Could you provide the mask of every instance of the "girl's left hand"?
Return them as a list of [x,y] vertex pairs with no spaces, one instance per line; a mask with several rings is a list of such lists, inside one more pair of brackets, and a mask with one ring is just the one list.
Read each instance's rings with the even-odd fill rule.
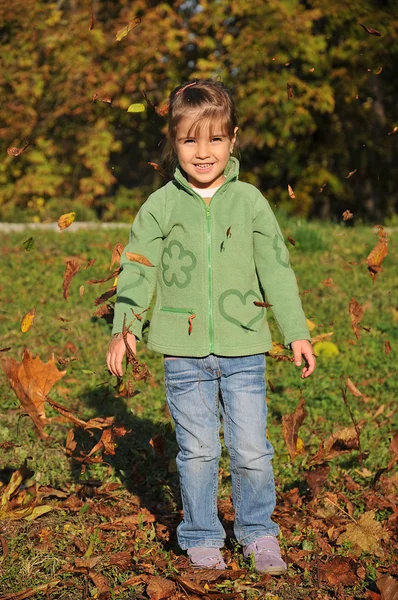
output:
[[291,347],[293,351],[294,355],[294,361],[297,367],[302,364],[302,356],[305,360],[305,366],[302,370],[301,378],[306,378],[310,376],[314,371],[316,367],[316,361],[312,345],[308,340],[298,340],[291,343]]

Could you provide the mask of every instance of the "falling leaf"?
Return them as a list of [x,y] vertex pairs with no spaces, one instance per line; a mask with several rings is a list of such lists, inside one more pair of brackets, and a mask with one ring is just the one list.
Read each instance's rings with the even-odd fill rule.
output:
[[326,333],[320,334],[312,338],[312,344],[315,344],[319,342],[329,341],[330,339],[334,334],[334,332],[330,332]]
[[89,31],[93,30],[95,24],[95,20],[93,11],[92,10],[90,17]]
[[33,357],[29,351],[25,348],[21,363],[16,362],[13,358],[6,358],[2,360],[2,367],[14,392],[17,396],[23,407],[35,424],[41,438],[45,439],[49,437],[44,431],[44,426],[47,422],[44,405],[47,399],[46,397],[55,383],[61,379],[66,373],[66,371],[59,371],[53,358],[46,363],[42,362],[39,356]]
[[112,104],[112,99],[111,97],[103,96],[99,96],[98,92],[92,95],[92,103],[98,100],[98,101],[110,104]]
[[333,277],[330,277],[320,282],[324,285],[328,287],[330,287],[334,282],[334,281]]
[[319,192],[320,192],[322,193],[324,189],[327,184],[327,182],[326,182],[319,188]]
[[197,316],[195,314],[191,314],[188,319],[188,334],[191,335],[193,329],[193,325],[192,323],[193,319]]
[[311,68],[307,70],[312,73],[312,71],[313,73],[315,69],[314,68]]
[[363,307],[352,297],[349,304],[349,314],[352,328],[356,337],[359,342],[360,339],[360,328],[358,326],[363,317],[364,311]]
[[22,243],[26,251],[30,251],[35,249],[35,245],[34,238],[32,237],[30,237]]
[[294,98],[293,97],[293,90],[292,86],[288,83],[287,84],[287,95],[288,99]]
[[8,155],[13,156],[18,156],[23,153],[30,143],[30,141],[27,141],[21,148],[13,147],[11,147],[7,148],[7,151]]
[[162,106],[158,107],[154,105],[154,104],[149,98],[144,90],[141,90],[141,92],[150,107],[154,109],[158,115],[163,116],[164,116],[168,113],[169,107],[169,101],[165,102]]
[[21,329],[22,333],[25,333],[31,329],[35,320],[36,310],[34,307],[32,310],[25,314],[21,322]]
[[94,279],[87,280],[87,283],[92,284],[101,284],[106,282],[116,277],[120,274],[121,270],[120,266],[119,268],[115,269],[110,275],[105,277],[101,279],[93,280]]
[[268,384],[272,392],[275,392],[275,387],[270,379],[268,379]]
[[297,448],[298,434],[298,429],[302,424],[306,415],[305,404],[305,399],[301,397],[297,406],[293,413],[284,415],[282,417],[282,432],[291,460],[298,454]]
[[346,179],[348,179],[352,177],[357,171],[357,169],[352,170],[354,171],[349,172],[349,173],[346,177]]
[[95,258],[89,260],[84,268],[84,270],[85,270],[89,268],[95,264],[96,260]]
[[116,36],[115,41],[120,41],[126,36],[127,36],[130,31],[135,28],[141,23],[141,19],[138,17],[136,17],[131,21],[124,27],[117,32]]
[[322,443],[320,448],[316,454],[312,456],[309,462],[310,465],[314,465],[329,461],[340,455],[359,448],[359,444],[357,432],[354,426],[351,426],[335,432],[325,440]]
[[316,328],[316,324],[312,321],[307,318],[306,319],[306,323],[309,330],[311,332]]
[[344,222],[345,221],[346,221],[352,218],[353,218],[353,212],[352,214],[349,210],[345,210],[342,214]]
[[112,287],[97,298],[95,299],[94,304],[97,305],[101,304],[105,302],[110,298],[115,295],[117,291],[117,287],[116,286],[112,286]]
[[226,236],[227,238],[231,238],[231,227],[233,226],[229,226],[226,232]]
[[169,179],[167,174],[164,169],[161,168],[157,163],[153,162],[148,162],[148,166],[149,165],[153,167],[155,171],[159,172],[162,177],[166,180],[168,180]]
[[397,131],[398,133],[398,126],[395,126],[393,130],[390,132],[388,132],[388,135],[391,135],[396,133]]
[[115,263],[120,263],[120,259],[124,248],[123,244],[119,242],[115,246],[112,251],[111,261],[110,266],[110,271]]
[[360,23],[358,24],[368,33],[376,36],[381,37],[381,33],[377,30],[372,28],[368,28],[368,27]]
[[154,265],[143,255],[136,253],[126,252],[126,258],[131,261],[133,262],[137,262],[144,265],[149,267],[153,267]]
[[390,450],[391,454],[395,454],[395,455],[398,459],[398,433],[395,433],[391,441],[390,448]]
[[358,556],[363,552],[368,552],[374,554],[379,557],[383,556],[383,550],[380,541],[387,538],[387,530],[384,530],[380,522],[375,519],[375,511],[371,510],[361,515],[356,523],[348,524],[345,531],[340,535],[336,541],[337,544],[341,545],[347,542],[351,544],[351,551]]
[[267,308],[272,307],[272,305],[265,301],[253,301],[253,304],[258,307],[262,307]]
[[79,289],[79,293],[80,297],[83,297],[85,289],[84,285],[81,285]]
[[296,243],[294,239],[294,238],[291,237],[291,236],[287,236],[289,237],[287,238],[290,243],[291,243],[294,247]]
[[385,340],[384,345],[385,354],[388,355],[391,351],[391,346],[389,340]]
[[372,250],[369,254],[366,260],[367,266],[374,284],[377,274],[381,271],[381,265],[388,253],[388,239],[386,234],[382,226],[378,226],[378,230],[379,242]]
[[137,113],[144,112],[145,110],[145,105],[141,103],[136,103],[132,104],[128,107],[127,112],[132,113]]
[[382,66],[381,66],[376,73],[376,75],[378,75],[382,72],[383,68]]
[[359,390],[348,377],[346,380],[346,385],[353,395],[357,397],[362,397],[363,395]]
[[78,261],[74,260],[66,261],[66,264],[63,281],[63,295],[66,300],[68,298],[69,288],[71,282],[80,269],[80,265]]
[[62,230],[70,226],[73,222],[75,220],[76,214],[75,212],[71,212],[66,214],[61,215],[59,219],[58,220],[58,227]]
[[290,198],[295,199],[296,197],[294,192],[291,186],[289,184],[288,186],[288,191]]

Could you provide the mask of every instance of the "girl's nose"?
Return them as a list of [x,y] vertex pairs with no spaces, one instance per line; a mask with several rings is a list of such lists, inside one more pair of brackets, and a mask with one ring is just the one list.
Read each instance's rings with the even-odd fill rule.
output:
[[208,148],[208,144],[205,142],[201,142],[203,143],[198,143],[197,148],[196,154],[196,158],[200,159],[204,159],[209,157],[210,154]]

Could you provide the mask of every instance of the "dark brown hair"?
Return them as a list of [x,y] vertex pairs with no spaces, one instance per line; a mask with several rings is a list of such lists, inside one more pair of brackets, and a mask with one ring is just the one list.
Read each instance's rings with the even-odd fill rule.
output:
[[197,119],[194,125],[195,133],[199,130],[203,124],[220,122],[224,133],[232,140],[237,121],[235,104],[228,90],[220,81],[196,79],[180,85],[171,92],[169,100],[167,142],[162,157],[162,162],[170,172],[174,171],[177,161],[175,149],[176,132],[179,121],[191,111],[197,112]]

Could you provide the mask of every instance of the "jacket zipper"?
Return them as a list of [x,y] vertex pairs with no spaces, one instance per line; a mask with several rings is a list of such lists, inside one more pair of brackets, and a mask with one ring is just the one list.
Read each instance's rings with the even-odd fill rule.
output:
[[160,311],[177,313],[188,314],[194,314],[194,311],[191,309],[180,308],[168,307],[161,307]]
[[213,292],[212,287],[212,264],[211,241],[210,212],[210,206],[206,205],[207,236],[207,252],[208,274],[208,300],[209,322],[210,349],[210,353],[214,353],[214,336],[212,296]]

